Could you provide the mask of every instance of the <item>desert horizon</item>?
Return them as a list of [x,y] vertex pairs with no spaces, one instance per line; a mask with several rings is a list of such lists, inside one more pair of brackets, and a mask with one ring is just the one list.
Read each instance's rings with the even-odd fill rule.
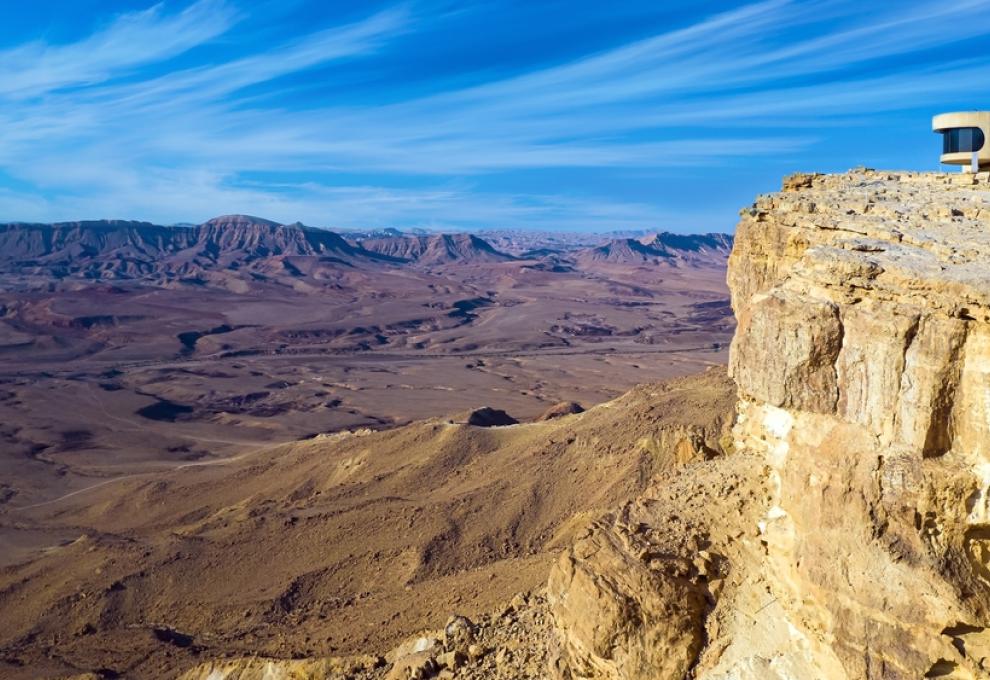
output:
[[[319,458],[384,436],[377,449],[409,446],[395,463],[367,461],[360,448],[347,455],[395,534],[381,537],[390,557],[295,556],[289,573],[302,574],[323,566],[364,579],[394,560],[408,563],[406,576],[390,572],[355,613],[359,618],[334,633],[317,626],[326,639],[306,648],[314,654],[372,651],[428,624],[427,604],[436,598],[458,607],[437,589],[450,587],[473,613],[533,588],[547,567],[549,532],[565,531],[567,513],[617,500],[616,490],[577,504],[574,490],[539,491],[559,497],[564,506],[532,515],[507,497],[536,492],[510,482],[519,451],[472,432],[516,423],[548,423],[608,401],[641,382],[643,364],[649,361],[651,376],[679,377],[723,364],[733,325],[724,277],[731,236],[654,234],[640,239],[521,232],[500,235],[496,246],[473,234],[406,235],[396,231],[355,236],[235,215],[177,228],[135,222],[81,222],[50,225],[0,224],[0,384],[4,387],[0,567],[16,571],[55,550],[74,552],[83,536],[146,536],[138,541],[160,547],[140,558],[97,538],[95,550],[114,563],[140,564],[140,583],[170,578],[176,518],[153,519],[143,501],[126,516],[143,517],[138,525],[123,528],[115,517],[127,505],[161,483],[173,488],[167,498],[180,499],[194,487],[222,495],[233,477],[285,458]],[[404,469],[419,454],[439,475],[461,475],[467,461],[453,465],[440,457],[447,446],[431,422],[466,428],[462,445],[502,460],[503,472],[484,466],[484,490],[471,505],[508,502],[502,523],[535,522],[539,533],[524,536],[495,525],[460,549],[449,546],[437,557],[415,556],[443,538],[403,535],[410,504],[393,498],[413,488]],[[109,635],[144,658],[134,668],[140,674],[167,676],[206,653],[190,630],[214,587],[211,552],[179,561],[182,569],[200,572],[208,582],[195,595],[195,607],[166,599],[168,625],[133,627],[150,605],[128,605],[82,638],[73,660],[92,656],[110,667],[117,654],[98,651]],[[335,593],[343,577],[312,582],[320,586],[294,607],[231,618],[228,603],[215,599],[213,615],[233,627],[212,655],[253,645],[276,655],[314,634],[313,622],[340,623],[319,602]],[[262,495],[293,477],[293,498],[319,500],[321,528],[334,543],[372,521],[346,494],[334,500],[316,495],[303,462],[257,476]],[[427,490],[421,501],[436,507],[423,519],[460,515],[461,493]],[[306,608],[299,635],[271,638],[248,632]],[[288,536],[250,528],[250,541],[270,541],[273,549],[288,550]],[[258,572],[228,568],[226,578],[248,587]],[[468,592],[479,567],[494,580],[484,592]],[[554,449],[553,436],[526,434],[527,445]],[[414,582],[420,606],[403,612],[401,602]],[[641,485],[630,471],[606,484]],[[340,545],[348,551],[369,549],[354,537]],[[456,521],[458,531],[476,531],[467,516]],[[360,633],[365,622],[378,621],[375,636]],[[30,668],[60,667],[31,656]],[[85,617],[74,605],[57,617]]]
[[0,680],[978,680],[990,677],[990,117],[975,85],[990,77],[990,1],[912,0],[880,6],[843,0],[706,0],[702,2],[474,1],[45,0],[0,8]]

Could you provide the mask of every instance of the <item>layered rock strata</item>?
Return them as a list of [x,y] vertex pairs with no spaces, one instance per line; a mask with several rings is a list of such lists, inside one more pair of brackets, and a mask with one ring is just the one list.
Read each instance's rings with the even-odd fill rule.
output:
[[[706,515],[675,499],[645,498],[600,522],[560,560],[551,577],[549,595],[562,642],[561,676],[623,679],[696,677],[716,679],[990,677],[990,460],[990,176],[895,173],[860,170],[841,175],[799,175],[787,179],[782,192],[763,197],[741,215],[728,278],[738,323],[729,366],[739,390],[732,462],[712,462],[695,483],[713,485],[716,479],[738,479],[712,498]],[[741,466],[763,479],[737,478]]]
[[762,568],[786,619],[807,642],[779,652],[831,671],[831,677],[915,678],[936,673],[985,677],[990,668],[983,658],[990,616],[990,519],[987,502],[990,467],[990,189],[986,177],[862,172],[839,176],[798,176],[790,178],[783,193],[762,198],[742,218],[728,276],[739,326],[732,350],[731,369],[739,388],[737,447],[762,454],[772,470],[773,502],[761,525],[768,552]]

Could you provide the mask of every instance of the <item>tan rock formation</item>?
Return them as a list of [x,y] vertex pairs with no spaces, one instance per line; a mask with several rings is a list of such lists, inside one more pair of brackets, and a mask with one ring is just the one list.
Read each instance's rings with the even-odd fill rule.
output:
[[[738,527],[750,525],[754,536],[758,514],[754,511],[765,494],[759,480],[764,476],[752,457],[736,456],[718,465],[695,463],[661,476],[647,494],[596,522],[557,563],[549,579],[548,594],[562,646],[559,664],[564,678],[601,678],[611,680],[651,680],[657,678],[684,678],[694,666],[707,641],[706,620],[730,575],[728,553],[743,564],[757,557],[751,546],[746,556],[746,541]],[[729,521],[713,523],[712,518],[724,517]]]
[[[714,679],[990,677],[990,427],[990,176],[890,173],[862,170],[836,176],[798,175],[787,179],[782,193],[763,197],[741,216],[728,277],[739,324],[729,367],[740,388],[733,457],[677,472],[667,485],[692,486],[708,500],[700,510],[659,489],[617,515],[605,519],[561,559],[550,580],[550,602],[561,635],[563,676],[619,679],[696,677]],[[688,567],[699,560],[720,565],[714,571]],[[763,476],[764,491],[744,471]]]
[[[985,551],[988,454],[990,450],[990,217],[986,178],[863,172],[834,177],[820,176],[792,178],[793,190],[762,198],[742,216],[729,276],[739,327],[732,351],[731,370],[740,389],[736,447],[762,454],[771,468],[774,494],[762,527],[768,555],[761,569],[788,622],[812,643],[801,654],[784,644],[777,653],[831,669],[829,677],[915,678],[944,669],[961,677],[985,676],[987,671],[961,635],[977,637],[989,621],[990,588]],[[750,655],[738,653],[734,664],[744,664]]]
[[260,658],[248,658],[208,662],[194,668],[181,676],[180,680],[342,680],[355,677],[366,677],[376,669],[383,666],[382,660],[375,657],[361,657],[339,658],[326,658],[291,660],[280,660]]

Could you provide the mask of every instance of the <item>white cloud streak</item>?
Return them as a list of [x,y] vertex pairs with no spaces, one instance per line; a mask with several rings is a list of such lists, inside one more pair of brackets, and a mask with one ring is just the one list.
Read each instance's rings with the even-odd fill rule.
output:
[[[990,33],[988,3],[976,0],[919,1],[876,6],[839,0],[811,4],[785,0],[764,0],[596,54],[471,86],[374,106],[331,103],[308,109],[291,106],[293,91],[278,80],[318,67],[381,56],[402,36],[430,20],[401,5],[350,24],[318,30],[282,44],[261,46],[223,61],[170,70],[161,65],[232,30],[239,10],[223,0],[200,0],[177,12],[168,4],[116,17],[85,39],[59,46],[35,41],[0,52],[0,167],[22,187],[0,192],[0,218],[95,215],[104,210],[129,208],[136,217],[164,220],[199,219],[226,210],[278,213],[288,219],[326,215],[315,223],[413,221],[490,218],[505,226],[523,226],[526,220],[572,222],[574,205],[586,209],[589,223],[600,219],[594,201],[541,194],[529,203],[518,195],[449,188],[414,191],[401,188],[410,177],[432,177],[443,188],[457,177],[557,168],[646,169],[741,163],[758,156],[796,155],[815,144],[821,132],[803,129],[875,112],[915,108],[936,97],[952,102],[960,82],[987,82],[990,58],[980,56],[919,67],[871,66]],[[652,205],[601,200],[617,221],[639,222],[667,213]],[[333,187],[335,173],[378,174],[382,187]],[[309,173],[310,179],[298,182],[243,180],[245,173]],[[373,200],[402,210],[374,210]],[[772,127],[790,125],[794,131],[783,135]],[[695,128],[691,139],[678,139],[687,127]],[[265,96],[244,93],[264,85]]]
[[8,50],[0,51],[0,62],[3,66],[3,74],[0,78],[0,96],[15,99],[36,96],[64,88],[92,85],[123,75],[140,66],[159,62],[183,53],[227,31],[236,20],[236,11],[222,0],[199,0],[177,14],[166,15],[162,3],[143,11],[120,15],[103,29],[80,41],[64,45],[53,45],[40,41],[33,41]]

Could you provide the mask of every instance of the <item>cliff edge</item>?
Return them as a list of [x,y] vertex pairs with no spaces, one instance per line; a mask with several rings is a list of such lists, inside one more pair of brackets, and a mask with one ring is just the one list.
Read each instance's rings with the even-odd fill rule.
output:
[[729,280],[739,325],[729,366],[739,388],[736,446],[762,455],[770,468],[773,493],[762,533],[768,547],[763,567],[783,615],[799,634],[790,655],[831,671],[829,677],[986,677],[990,594],[990,517],[987,504],[990,452],[990,214],[988,176],[862,172],[838,176],[793,176],[782,193],[760,199],[739,223],[740,246],[731,258]]
[[[729,266],[729,281],[738,324],[729,366],[739,391],[732,474],[710,472],[728,465],[726,460],[713,462],[693,493],[713,496],[701,513],[679,498],[645,498],[598,522],[585,538],[561,558],[551,577],[549,593],[563,645],[560,674],[566,677],[755,679],[781,678],[974,678],[990,676],[990,411],[990,175],[902,174],[861,170],[839,175],[798,175],[787,178],[781,193],[765,196],[743,212]],[[725,494],[710,494],[712,483]]]

